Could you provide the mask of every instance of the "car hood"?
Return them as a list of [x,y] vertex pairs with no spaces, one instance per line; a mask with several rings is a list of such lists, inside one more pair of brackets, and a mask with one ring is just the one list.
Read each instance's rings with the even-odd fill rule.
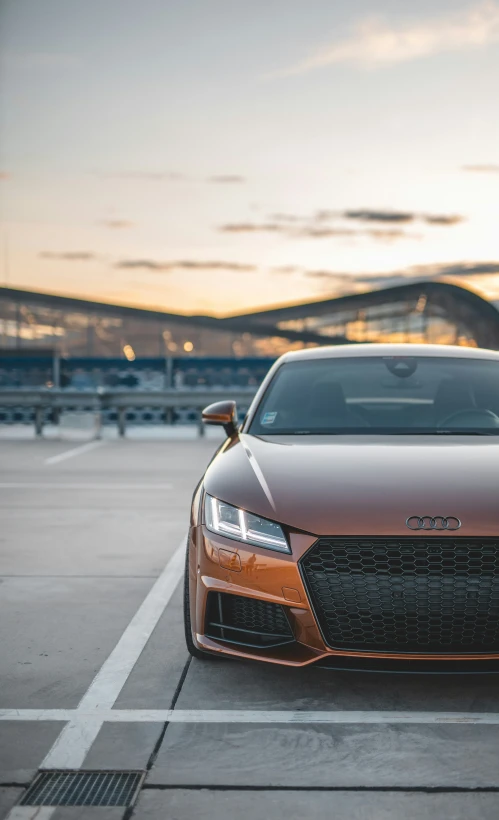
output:
[[[227,502],[300,530],[319,535],[410,535],[405,520],[412,516],[455,516],[463,522],[458,536],[499,536],[499,440],[491,437],[455,436],[373,436],[258,437],[243,434],[222,449],[209,466],[205,478],[205,491]],[[436,531],[427,533],[434,538],[446,534]]]

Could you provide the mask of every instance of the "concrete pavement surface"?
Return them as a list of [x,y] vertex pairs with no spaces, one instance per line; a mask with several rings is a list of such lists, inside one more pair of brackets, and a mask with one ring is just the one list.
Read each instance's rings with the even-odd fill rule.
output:
[[[340,820],[427,820],[495,820],[499,815],[499,679],[495,676],[397,676],[282,668],[245,662],[188,660],[183,635],[181,578],[191,492],[219,442],[212,436],[200,440],[181,435],[162,439],[105,440],[89,448],[79,441],[0,438],[0,819],[75,820],[149,818],[165,820],[227,820],[321,818]],[[135,808],[67,807],[40,809],[16,806],[40,768],[147,771]]]

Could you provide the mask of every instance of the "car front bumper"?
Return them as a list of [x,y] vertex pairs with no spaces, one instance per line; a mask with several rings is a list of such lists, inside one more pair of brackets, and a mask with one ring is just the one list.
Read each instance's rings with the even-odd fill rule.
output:
[[[203,524],[191,528],[188,541],[191,618],[194,641],[198,648],[207,652],[291,666],[306,666],[312,664],[341,669],[362,669],[368,671],[483,672],[499,670],[499,653],[444,653],[363,651],[331,648],[324,641],[300,572],[299,561],[317,540],[317,536],[298,533],[290,533],[291,555],[252,546],[209,532]],[[217,593],[237,596],[283,607],[294,638],[284,645],[265,647],[249,646],[237,641],[207,635],[207,610],[210,596]]]

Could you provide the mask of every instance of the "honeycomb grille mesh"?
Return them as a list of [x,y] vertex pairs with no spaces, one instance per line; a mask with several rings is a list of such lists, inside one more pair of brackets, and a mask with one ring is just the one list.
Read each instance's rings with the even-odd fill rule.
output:
[[415,538],[320,538],[300,561],[303,579],[326,643],[333,648],[375,651],[449,653],[456,652],[499,652],[499,539],[429,538],[421,536]]
[[289,633],[289,625],[281,606],[275,604],[241,596],[227,595],[224,601],[225,617],[232,626],[256,631],[261,633],[280,634]]

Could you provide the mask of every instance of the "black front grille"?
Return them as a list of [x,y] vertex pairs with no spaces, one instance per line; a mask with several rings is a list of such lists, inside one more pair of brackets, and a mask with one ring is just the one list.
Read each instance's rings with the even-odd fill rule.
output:
[[214,639],[237,644],[264,648],[273,647],[292,642],[294,638],[284,607],[280,605],[242,596],[216,592],[209,592],[207,604],[205,634]]
[[499,651],[499,539],[440,538],[419,536],[415,538],[320,538],[300,561],[302,576],[325,642],[332,648],[358,650],[401,652],[467,653]]

